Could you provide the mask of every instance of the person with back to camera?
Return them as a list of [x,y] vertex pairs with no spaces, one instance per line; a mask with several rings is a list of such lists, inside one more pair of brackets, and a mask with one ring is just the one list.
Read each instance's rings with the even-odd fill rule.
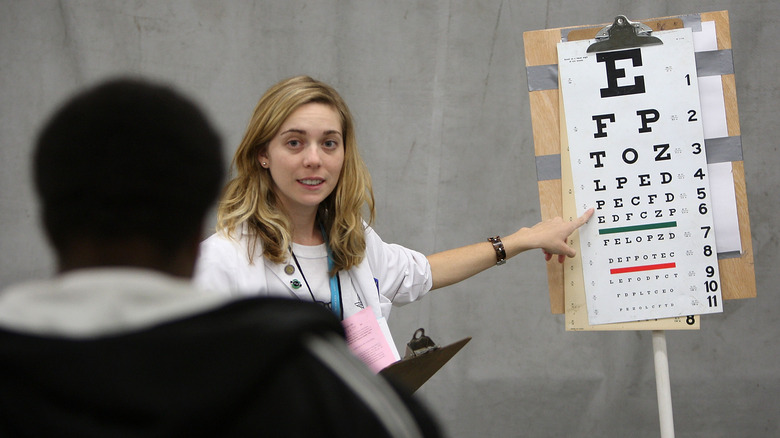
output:
[[[557,254],[559,262],[576,252],[565,242],[569,235],[590,218],[592,209],[570,223],[557,217],[517,231],[511,235],[427,256],[399,245],[385,243],[370,226],[374,218],[374,200],[370,176],[357,148],[353,120],[347,105],[332,87],[305,75],[284,80],[271,87],[259,100],[231,164],[236,174],[228,183],[219,202],[217,232],[203,242],[195,276],[196,282],[207,288],[230,291],[237,295],[279,294],[290,298],[321,303],[343,319],[369,307],[380,321],[389,315],[392,304],[404,304],[417,300],[429,291],[456,283],[529,249],[542,248],[548,261]],[[368,218],[364,220],[364,207]]]
[[57,256],[57,273],[53,278],[12,286],[0,294],[0,437],[149,437],[153,436],[212,437],[274,436],[297,437],[439,437],[436,423],[409,395],[395,390],[350,354],[339,320],[319,305],[276,298],[236,298],[196,289],[191,282],[205,215],[217,197],[224,173],[219,137],[199,108],[171,88],[139,80],[117,79],[90,88],[70,99],[41,129],[34,155],[34,178],[41,205],[43,226]]

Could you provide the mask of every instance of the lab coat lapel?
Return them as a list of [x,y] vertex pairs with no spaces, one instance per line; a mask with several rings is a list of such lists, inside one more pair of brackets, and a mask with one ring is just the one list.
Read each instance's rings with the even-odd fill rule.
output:
[[[350,277],[353,288],[356,295],[354,301],[357,301],[359,297],[365,307],[371,307],[377,319],[382,316],[382,310],[380,306],[380,302],[378,289],[370,267],[365,258],[359,265],[350,269]],[[358,312],[363,309],[356,306],[352,306],[352,314]],[[345,311],[345,318],[349,315]]]
[[[293,286],[294,280],[298,280],[299,284],[303,284],[303,279],[298,268],[288,260],[287,263],[277,264],[272,262],[266,258],[264,258],[265,267],[284,284],[287,290],[292,297],[298,297],[296,290]],[[285,270],[289,266],[293,266],[292,274],[288,274]]]

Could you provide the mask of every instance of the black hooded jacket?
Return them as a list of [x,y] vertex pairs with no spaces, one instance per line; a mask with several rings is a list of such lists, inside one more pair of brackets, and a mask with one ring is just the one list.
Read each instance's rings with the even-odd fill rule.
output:
[[81,339],[36,335],[0,329],[0,437],[8,437],[242,437],[247,436],[334,437],[439,436],[436,426],[426,411],[408,395],[391,387],[386,380],[371,374],[347,352],[341,325],[329,312],[318,305],[274,298],[253,298],[234,301],[205,312],[124,333]]

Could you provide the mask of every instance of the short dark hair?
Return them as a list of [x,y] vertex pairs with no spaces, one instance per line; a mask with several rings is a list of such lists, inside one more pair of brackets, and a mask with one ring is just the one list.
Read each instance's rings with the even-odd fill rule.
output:
[[225,173],[220,137],[201,110],[189,99],[168,86],[151,83],[140,79],[120,78],[107,81],[77,94],[56,111],[40,132],[34,154],[34,183],[42,204],[42,220],[48,236],[55,248],[61,251],[71,239],[90,238],[108,241],[140,237],[149,239],[163,250],[174,250],[198,233],[206,213],[217,197]]

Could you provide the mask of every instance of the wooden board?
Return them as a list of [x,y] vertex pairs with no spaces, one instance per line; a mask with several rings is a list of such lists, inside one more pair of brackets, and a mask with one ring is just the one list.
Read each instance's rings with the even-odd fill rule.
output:
[[[561,112],[557,82],[557,43],[563,39],[570,40],[591,38],[608,23],[598,25],[570,27],[524,32],[524,43],[527,69],[535,154],[537,162],[538,187],[542,219],[563,216],[563,192],[571,187],[564,187],[561,181],[561,168],[555,169],[552,163],[561,163]],[[756,290],[747,196],[746,192],[743,163],[741,159],[732,162],[734,184],[737,203],[742,249],[740,257],[720,259],[719,264],[723,300],[756,297]],[[726,10],[699,14],[638,20],[656,30],[664,30],[695,25],[707,21],[715,21],[718,51],[731,51],[729,18]],[[741,142],[734,73],[721,75],[729,136]],[[565,313],[564,266],[556,263],[548,263],[547,268],[551,310],[554,314]]]

